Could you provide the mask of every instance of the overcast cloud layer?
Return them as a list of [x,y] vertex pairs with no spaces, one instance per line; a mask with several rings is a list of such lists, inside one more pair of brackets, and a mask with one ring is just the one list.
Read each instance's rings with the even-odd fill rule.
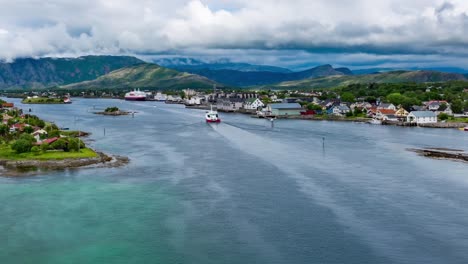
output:
[[256,63],[296,66],[312,64],[331,63],[339,65],[360,67],[377,65],[382,66],[455,66],[468,68],[468,1],[456,0],[445,1],[431,0],[324,0],[220,0],[194,1],[176,0],[167,1],[143,0],[14,0],[0,0],[0,59],[11,61],[18,57],[73,56],[88,54],[132,54],[145,58],[164,55],[173,55],[212,59],[225,58]]

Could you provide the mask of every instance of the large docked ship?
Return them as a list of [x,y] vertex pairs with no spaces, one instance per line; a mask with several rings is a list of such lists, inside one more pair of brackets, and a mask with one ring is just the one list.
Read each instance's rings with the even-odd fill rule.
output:
[[125,100],[132,101],[145,101],[146,99],[146,93],[141,91],[138,89],[139,90],[134,90],[129,92],[125,94]]

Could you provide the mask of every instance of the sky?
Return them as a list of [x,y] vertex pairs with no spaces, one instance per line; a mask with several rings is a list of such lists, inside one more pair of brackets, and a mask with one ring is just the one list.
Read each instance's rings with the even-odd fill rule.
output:
[[456,67],[468,69],[468,1],[458,0],[442,1],[434,0],[235,0],[75,0],[0,0],[0,60],[10,61],[22,57],[72,57],[91,54],[132,55],[148,60],[161,57],[188,57],[211,61],[226,58],[232,61],[297,68],[326,64],[356,68],[383,67]]

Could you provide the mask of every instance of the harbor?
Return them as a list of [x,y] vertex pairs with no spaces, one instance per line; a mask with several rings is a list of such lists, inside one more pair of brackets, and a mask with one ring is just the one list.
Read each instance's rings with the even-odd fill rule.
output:
[[[209,125],[204,121],[206,110],[187,109],[183,105],[103,99],[78,99],[71,105],[38,105],[33,112],[45,120],[53,120],[62,127],[90,132],[86,144],[100,151],[128,157],[131,161],[123,167],[55,170],[32,177],[10,178],[0,177],[0,198],[4,203],[0,210],[0,232],[9,242],[0,249],[0,257],[7,263],[24,263],[32,257],[37,262],[59,263],[66,259],[84,259],[95,263],[104,258],[107,262],[119,261],[124,253],[137,263],[153,262],[171,263],[197,259],[199,263],[243,263],[246,258],[255,259],[261,263],[303,263],[311,259],[332,259],[318,249],[336,247],[342,250],[333,252],[333,263],[380,263],[383,258],[393,263],[404,257],[406,263],[460,263],[468,261],[466,240],[458,238],[467,236],[468,214],[465,209],[467,189],[467,163],[424,157],[406,149],[447,148],[468,151],[467,133],[454,129],[447,130],[413,127],[379,126],[350,122],[310,122],[288,119],[276,119],[273,128],[269,119],[256,119],[239,113],[218,113],[223,122]],[[104,109],[110,105],[137,111],[136,117],[126,116],[111,118],[91,113],[87,109]],[[215,260],[205,253],[214,251],[221,255]],[[27,257],[23,254],[24,248],[29,248]]]

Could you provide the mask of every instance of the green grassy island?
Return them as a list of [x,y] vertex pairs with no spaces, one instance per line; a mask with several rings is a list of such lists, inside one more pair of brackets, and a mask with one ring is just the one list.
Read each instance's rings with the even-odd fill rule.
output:
[[64,100],[61,98],[52,98],[42,97],[39,97],[35,98],[26,98],[22,100],[22,103],[25,104],[64,104]]

